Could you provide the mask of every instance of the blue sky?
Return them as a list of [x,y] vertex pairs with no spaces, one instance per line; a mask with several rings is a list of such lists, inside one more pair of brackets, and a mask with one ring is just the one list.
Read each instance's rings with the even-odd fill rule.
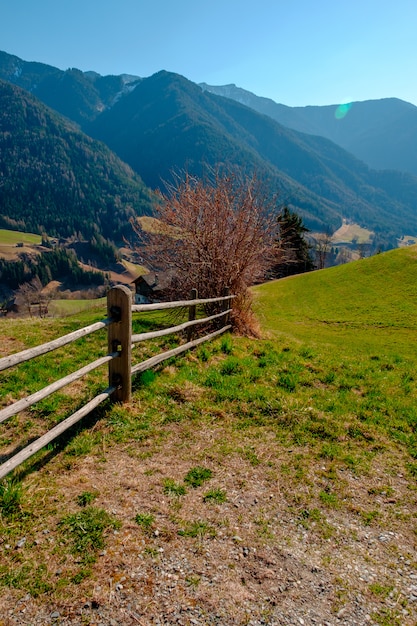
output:
[[28,61],[38,61],[64,69],[76,67],[82,70],[94,70],[104,75],[127,73],[145,77],[163,69],[179,73],[193,81],[219,85],[234,83],[257,94],[291,106],[337,104],[351,101],[395,97],[417,104],[417,0],[256,0],[114,0],[0,0],[0,49]]

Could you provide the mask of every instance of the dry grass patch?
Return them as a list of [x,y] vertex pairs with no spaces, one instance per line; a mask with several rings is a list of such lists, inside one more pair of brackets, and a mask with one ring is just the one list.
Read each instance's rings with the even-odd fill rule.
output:
[[25,345],[23,341],[16,338],[16,337],[5,335],[3,335],[0,347],[0,356],[3,357],[19,352],[25,348]]
[[[42,581],[54,584],[47,594],[29,603],[28,612],[59,610],[62,616],[74,615],[87,604],[93,616],[92,605],[101,607],[105,616],[134,605],[136,614],[149,623],[164,614],[166,622],[182,607],[199,607],[195,618],[204,623],[203,615],[219,614],[224,624],[243,624],[248,617],[260,619],[267,607],[271,617],[278,608],[293,612],[308,603],[310,615],[334,619],[335,612],[344,608],[348,616],[362,615],[354,600],[359,592],[366,598],[369,584],[392,585],[397,589],[394,570],[386,572],[386,564],[400,558],[411,559],[412,532],[404,534],[404,524],[388,526],[393,534],[389,534],[382,515],[367,524],[360,512],[385,504],[386,495],[379,491],[381,466],[375,465],[370,475],[358,477],[346,470],[334,469],[327,461],[311,467],[303,449],[284,450],[274,439],[273,429],[263,428],[262,437],[254,438],[246,431],[235,431],[231,421],[198,428],[185,449],[178,441],[187,431],[187,424],[170,424],[162,427],[170,433],[164,447],[148,458],[133,458],[124,445],[111,445],[103,458],[97,450],[90,456],[76,458],[70,473],[63,470],[61,456],[54,457],[31,481],[29,501],[35,509],[41,504],[42,515],[35,514],[24,547],[15,549],[20,536],[16,527],[10,549],[1,548],[7,561],[19,572],[19,563],[30,561],[38,568],[38,586]],[[119,527],[106,534],[104,548],[96,553],[96,562],[83,564],[60,544],[61,521],[80,512],[79,497],[87,492],[96,494],[93,505],[117,520]],[[407,479],[394,474],[390,478],[390,488],[404,509],[406,501],[412,511]],[[205,483],[193,488],[187,485],[185,478],[198,464],[212,470]],[[338,495],[340,506],[336,508],[323,504],[319,495],[329,484]],[[164,481],[167,477],[188,488],[181,497],[164,493]],[[219,503],[204,501],[208,489],[222,489],[228,498]],[[14,604],[24,592],[2,595],[3,610],[14,610]],[[137,515],[149,516],[153,523],[146,530],[136,522]],[[245,454],[250,440],[259,462],[254,464]],[[224,444],[228,439],[239,445],[224,455]],[[343,579],[343,601],[340,595],[339,579]],[[139,453],[146,443],[138,442],[135,447]],[[383,605],[386,599],[380,597],[373,601]],[[46,569],[42,578],[39,568],[43,564]],[[403,624],[412,623],[405,615]],[[385,532],[387,541],[379,540]],[[36,562],[32,559],[36,545]]]
[[184,381],[183,383],[175,385],[169,389],[168,394],[172,399],[179,403],[190,402],[194,402],[202,398],[206,394],[205,389],[197,385],[190,381]]

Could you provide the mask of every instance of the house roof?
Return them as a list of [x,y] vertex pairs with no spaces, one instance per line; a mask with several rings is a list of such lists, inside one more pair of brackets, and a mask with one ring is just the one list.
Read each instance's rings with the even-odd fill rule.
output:
[[167,270],[169,271],[159,273],[151,272],[142,275],[131,281],[136,285],[143,283],[145,283],[148,287],[154,291],[164,290],[170,286],[174,273],[172,270]]

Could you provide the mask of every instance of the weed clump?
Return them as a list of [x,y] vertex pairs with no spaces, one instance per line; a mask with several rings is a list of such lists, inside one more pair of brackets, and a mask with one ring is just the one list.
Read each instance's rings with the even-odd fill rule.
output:
[[80,555],[82,564],[95,562],[96,552],[104,548],[105,542],[105,532],[111,529],[116,529],[120,527],[120,523],[103,509],[91,506],[88,506],[79,512],[68,515],[60,521],[59,526],[69,546],[70,552],[75,555]]
[[222,338],[221,344],[220,348],[222,353],[228,355],[232,354],[233,350],[233,345],[231,337],[228,335]]
[[242,366],[238,359],[230,357],[222,364],[220,371],[221,375],[232,375],[237,374],[242,372]]
[[154,515],[150,513],[138,513],[135,517],[134,519],[137,525],[141,527],[144,531],[144,532],[149,533],[154,525],[155,519]]
[[208,502],[210,502],[220,504],[226,502],[227,498],[226,491],[219,488],[214,488],[205,493],[203,497],[203,501],[207,503]]
[[143,387],[150,385],[155,381],[156,375],[154,371],[150,369],[140,373],[139,378],[139,384]]
[[205,481],[209,480],[212,476],[212,472],[209,468],[205,468],[200,466],[197,466],[189,470],[184,479],[187,484],[194,488],[201,486]]
[[163,486],[163,490],[164,494],[173,497],[178,497],[182,496],[186,494],[186,490],[185,486],[181,484],[170,478],[165,478]]
[[408,463],[407,466],[408,471],[411,476],[413,477],[417,477],[417,463]]
[[15,568],[11,571],[8,571],[4,568],[0,568],[0,586],[15,588],[24,590],[35,598],[52,590],[52,586],[50,582],[50,574],[46,566],[42,564],[37,566],[32,562],[23,564],[21,567]]
[[284,389],[289,392],[294,392],[296,389],[299,382],[298,377],[293,373],[282,373],[278,381],[278,386]]
[[22,484],[12,479],[6,480],[0,483],[0,516],[11,519],[17,516],[21,510],[21,503],[23,492]]
[[81,507],[85,507],[93,502],[96,498],[98,494],[97,492],[92,492],[86,491],[81,494],[77,496],[77,504]]
[[215,537],[216,533],[214,529],[204,520],[196,520],[194,521],[190,521],[185,523],[183,528],[178,531],[178,535],[185,537],[200,538],[200,539],[207,535],[211,537]]

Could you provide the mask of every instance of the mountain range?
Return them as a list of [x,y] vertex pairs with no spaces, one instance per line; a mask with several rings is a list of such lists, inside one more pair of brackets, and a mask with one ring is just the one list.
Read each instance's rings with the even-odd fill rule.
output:
[[342,147],[372,168],[401,170],[417,175],[417,107],[407,102],[394,98],[325,106],[289,107],[264,97],[260,97],[233,84],[222,86],[211,86],[205,83],[200,83],[203,89],[215,94],[235,100],[271,118],[285,126],[301,132],[325,137]]
[[[103,77],[95,73],[71,69],[64,71],[43,64],[26,62],[6,53],[0,53],[0,77],[5,81],[25,90],[14,90],[15,106],[9,103],[10,112],[7,132],[13,137],[19,128],[25,133],[22,116],[18,114],[20,100],[30,97],[31,106],[49,107],[55,110],[52,117],[68,127],[70,118],[72,137],[89,144],[91,161],[93,151],[98,150],[103,154],[104,144],[119,157],[106,153],[106,158],[125,162],[124,173],[128,172],[129,184],[142,184],[142,205],[132,210],[148,212],[152,193],[144,190],[141,178],[150,188],[163,187],[173,174],[186,170],[197,175],[221,164],[238,168],[248,173],[255,171],[275,191],[279,191],[281,204],[286,204],[300,213],[309,229],[336,229],[345,217],[373,230],[379,241],[392,248],[400,235],[417,233],[417,179],[405,157],[415,148],[409,137],[417,124],[417,108],[398,100],[356,103],[350,107],[286,107],[232,86],[216,87],[195,84],[180,75],[162,71],[148,78],[124,75]],[[370,152],[390,154],[394,164],[390,170],[373,169],[357,156],[360,145]],[[0,214],[14,220],[9,210],[11,201],[5,183],[0,189]],[[13,170],[13,153],[1,149],[0,166],[4,169],[5,155],[9,163],[7,171]],[[394,138],[400,146],[402,136],[409,149],[397,150],[405,158],[395,161]],[[56,127],[50,125],[43,131],[52,145],[56,140]],[[343,145],[350,141],[350,152]],[[378,142],[385,146],[378,151]],[[101,171],[92,175],[101,178]]]

